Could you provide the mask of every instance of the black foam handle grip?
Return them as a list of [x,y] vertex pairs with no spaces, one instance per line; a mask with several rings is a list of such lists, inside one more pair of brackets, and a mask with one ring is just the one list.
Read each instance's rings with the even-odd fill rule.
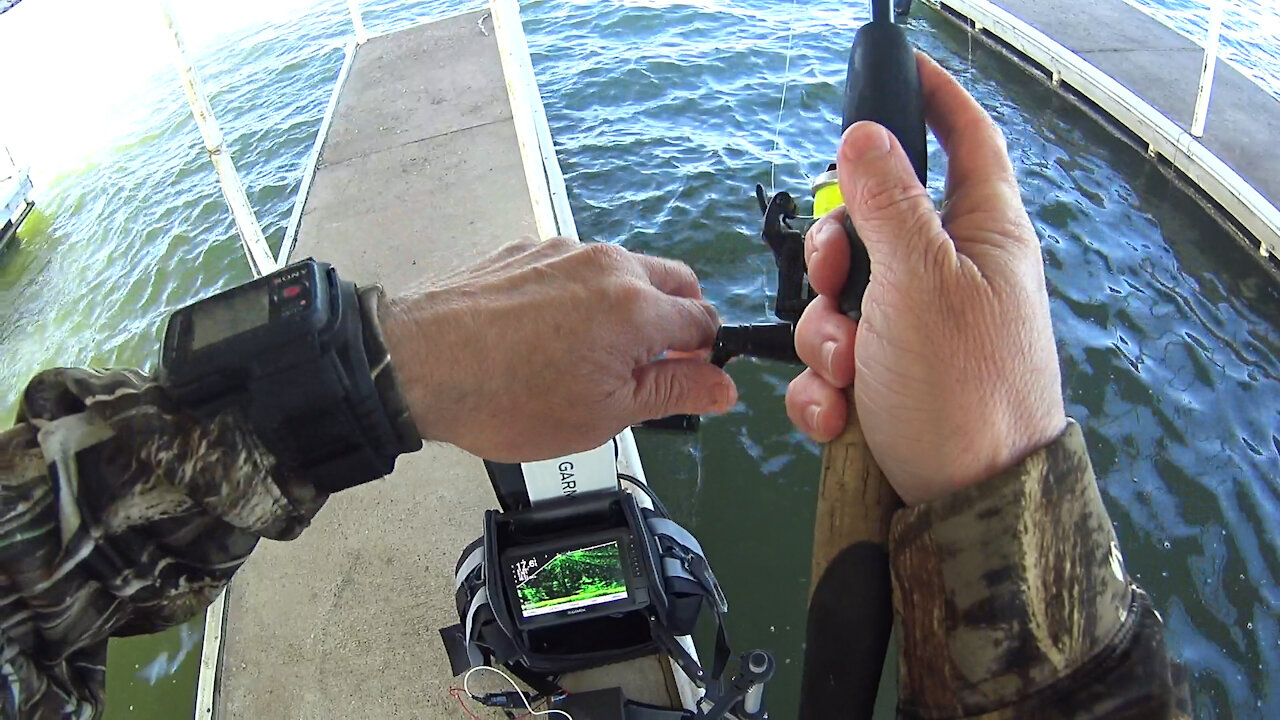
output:
[[[921,183],[926,182],[927,168],[924,103],[914,51],[904,31],[885,14],[877,13],[877,17],[857,32],[850,52],[843,106],[843,130],[860,121],[873,121],[887,128],[899,141],[911,162]],[[852,246],[850,272],[840,297],[840,311],[857,320],[860,316],[862,299],[870,277],[870,262],[864,245],[857,236],[852,223],[846,215],[845,228]]]

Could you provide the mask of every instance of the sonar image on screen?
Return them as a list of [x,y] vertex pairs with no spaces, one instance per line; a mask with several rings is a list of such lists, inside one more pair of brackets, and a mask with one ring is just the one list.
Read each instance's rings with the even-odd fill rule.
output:
[[522,616],[528,618],[621,600],[628,596],[618,541],[610,541],[580,549],[532,554],[512,563],[511,569],[516,581]]

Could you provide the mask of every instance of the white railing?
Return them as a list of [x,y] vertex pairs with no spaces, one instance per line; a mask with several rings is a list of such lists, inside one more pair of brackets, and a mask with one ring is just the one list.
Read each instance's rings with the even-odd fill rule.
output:
[[1259,243],[1259,251],[1263,256],[1280,255],[1280,209],[1183,126],[1169,118],[1115,79],[1031,25],[1001,7],[994,0],[923,0],[935,8],[945,5],[948,11],[967,18],[973,27],[988,33],[1015,50],[1061,83],[1065,83],[1147,144],[1149,154],[1165,158],[1242,225]]
[[[287,263],[289,244],[287,237],[278,257],[273,256],[246,193],[198,75],[186,51],[184,42],[174,19],[170,0],[162,0],[160,7],[165,25],[173,42],[175,66],[193,115],[216,173],[222,193],[231,212],[248,261],[255,276],[262,276],[282,267]],[[368,38],[357,0],[346,0],[353,27],[355,45],[363,44]],[[348,64],[352,51],[348,47]]]
[[347,0],[347,7],[352,20],[356,44],[363,44],[368,40],[368,35],[363,22],[360,9],[358,4],[358,0]]
[[225,138],[217,122],[200,81],[186,52],[185,45],[174,21],[170,0],[166,0],[161,6],[163,18],[173,42],[174,62],[191,110],[204,142],[206,150],[214,166],[223,195],[232,214],[247,257],[256,277],[276,270],[276,263],[267,244],[225,143]]
[[1226,0],[1214,0],[1211,6],[1207,39],[1204,48],[1203,62],[1191,128],[1191,134],[1198,138],[1202,138],[1205,130],[1216,65],[1220,34]]

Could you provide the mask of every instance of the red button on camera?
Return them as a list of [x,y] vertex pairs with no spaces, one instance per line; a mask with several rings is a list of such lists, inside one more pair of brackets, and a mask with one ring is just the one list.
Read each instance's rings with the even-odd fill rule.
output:
[[290,299],[297,297],[301,292],[303,288],[299,285],[292,285],[287,287],[283,291],[283,298]]

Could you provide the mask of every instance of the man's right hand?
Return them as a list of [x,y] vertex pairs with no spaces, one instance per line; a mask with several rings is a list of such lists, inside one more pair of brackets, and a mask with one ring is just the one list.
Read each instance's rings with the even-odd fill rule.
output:
[[838,157],[839,183],[851,219],[871,258],[871,276],[857,324],[838,312],[838,300],[849,266],[849,243],[842,226],[844,207],[815,222],[805,240],[810,282],[820,295],[805,311],[797,328],[796,349],[809,368],[793,381],[787,393],[787,413],[799,428],[823,443],[838,435],[847,421],[846,387],[853,383],[857,411],[872,454],[899,495],[910,505],[932,500],[1005,470],[1060,435],[1066,424],[1059,370],[1038,240],[1021,200],[1003,137],[991,118],[947,72],[923,55],[917,55],[929,124],[948,156],[945,208],[940,217],[897,140],[881,126],[866,121],[850,127],[841,140]]

